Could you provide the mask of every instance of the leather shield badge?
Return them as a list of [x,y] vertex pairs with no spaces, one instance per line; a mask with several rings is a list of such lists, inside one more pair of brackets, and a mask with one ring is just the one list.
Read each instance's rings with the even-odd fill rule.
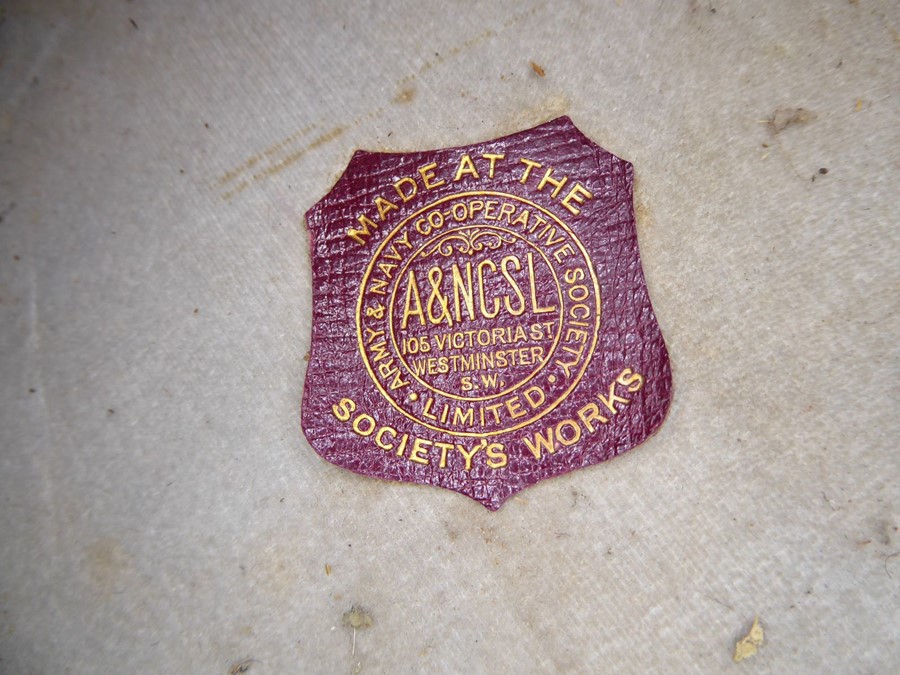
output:
[[364,475],[449,488],[496,510],[516,492],[543,479],[608,460],[645,441],[664,421],[671,397],[671,373],[666,347],[652,309],[640,262],[632,202],[633,166],[589,141],[566,116],[510,136],[465,147],[397,154],[358,151],[332,191],[307,212],[311,250],[313,295],[312,345],[302,404],[302,427],[312,447],[328,461]]

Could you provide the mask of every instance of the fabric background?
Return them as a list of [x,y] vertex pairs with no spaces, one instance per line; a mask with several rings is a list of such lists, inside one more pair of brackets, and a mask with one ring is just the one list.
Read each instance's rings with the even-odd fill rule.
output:
[[[628,2],[46,2],[0,4],[0,672],[226,672],[242,664],[252,672],[627,672],[885,673],[900,670],[900,462],[898,458],[898,109],[900,9],[889,0]],[[303,212],[324,195],[356,149],[406,151],[471,143],[532,126],[565,113],[595,142],[635,164],[638,232],[650,293],[673,360],[675,399],[661,433],[623,458],[531,487],[494,514],[456,493],[364,478],[328,465],[312,451],[300,432],[298,411],[310,333],[310,268]],[[756,615],[767,640],[753,659],[734,665],[731,650]],[[354,606],[367,611],[372,625],[354,630],[342,618]]]

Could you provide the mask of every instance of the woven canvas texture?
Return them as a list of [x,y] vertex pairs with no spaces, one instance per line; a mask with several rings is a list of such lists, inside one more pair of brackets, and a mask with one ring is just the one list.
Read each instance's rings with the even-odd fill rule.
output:
[[[893,2],[459,2],[48,2],[6,2],[0,17],[0,672],[416,673],[645,672],[874,673],[900,670],[900,510],[897,171],[900,13]],[[327,463],[309,447],[299,417],[311,330],[312,275],[304,213],[328,192],[356,150],[406,152],[470,144],[525,129],[565,114],[594,142],[634,165],[637,231],[645,277],[672,362],[674,399],[661,432],[622,457],[530,486],[494,513],[452,491],[366,478]],[[733,664],[734,645],[756,618],[766,635],[757,655]]]

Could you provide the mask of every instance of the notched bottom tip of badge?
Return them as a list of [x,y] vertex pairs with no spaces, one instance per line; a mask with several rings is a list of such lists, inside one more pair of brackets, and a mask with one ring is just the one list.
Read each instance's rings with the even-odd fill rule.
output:
[[481,505],[489,511],[494,512],[499,510],[519,492],[531,486],[524,486],[512,489],[505,485],[494,485],[486,489],[485,485],[477,483],[462,485],[443,484],[436,482],[422,482],[418,485],[426,488],[447,490]]
[[498,511],[508,500],[508,498],[504,498],[493,500],[483,500],[473,497],[469,498],[475,501],[483,506],[488,510],[492,512]]
[[[487,493],[483,490],[479,490],[479,485],[469,486],[468,490],[455,487],[432,484],[432,487],[439,487],[449,490],[467,498],[485,507],[488,511],[495,512],[499,510],[510,501],[517,498],[518,493],[531,486],[527,485],[510,489],[510,486],[504,485],[500,489],[494,488],[491,492]],[[523,501],[527,501],[520,498],[517,499]]]

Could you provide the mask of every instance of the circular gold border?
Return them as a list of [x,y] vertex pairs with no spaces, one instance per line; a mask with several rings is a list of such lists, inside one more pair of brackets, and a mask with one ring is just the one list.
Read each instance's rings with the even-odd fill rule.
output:
[[[523,197],[507,193],[490,191],[470,191],[446,196],[428,204],[410,215],[393,228],[371,257],[361,284],[356,313],[356,323],[358,344],[366,371],[384,398],[401,414],[412,421],[432,430],[454,436],[482,438],[508,433],[529,425],[553,411],[564,401],[579,383],[592,358],[599,336],[599,332],[602,321],[601,297],[598,279],[591,259],[580,240],[568,225],[561,221],[555,214]],[[550,217],[570,235],[587,263],[596,298],[596,318],[594,332],[588,356],[571,385],[549,406],[538,414],[511,427],[489,431],[471,432],[453,431],[441,428],[420,420],[398,405],[384,389],[370,366],[365,350],[360,319],[367,285],[373,264],[396,233],[400,230],[411,220],[439,204],[455,199],[475,196],[490,196],[508,198],[528,205]]]

